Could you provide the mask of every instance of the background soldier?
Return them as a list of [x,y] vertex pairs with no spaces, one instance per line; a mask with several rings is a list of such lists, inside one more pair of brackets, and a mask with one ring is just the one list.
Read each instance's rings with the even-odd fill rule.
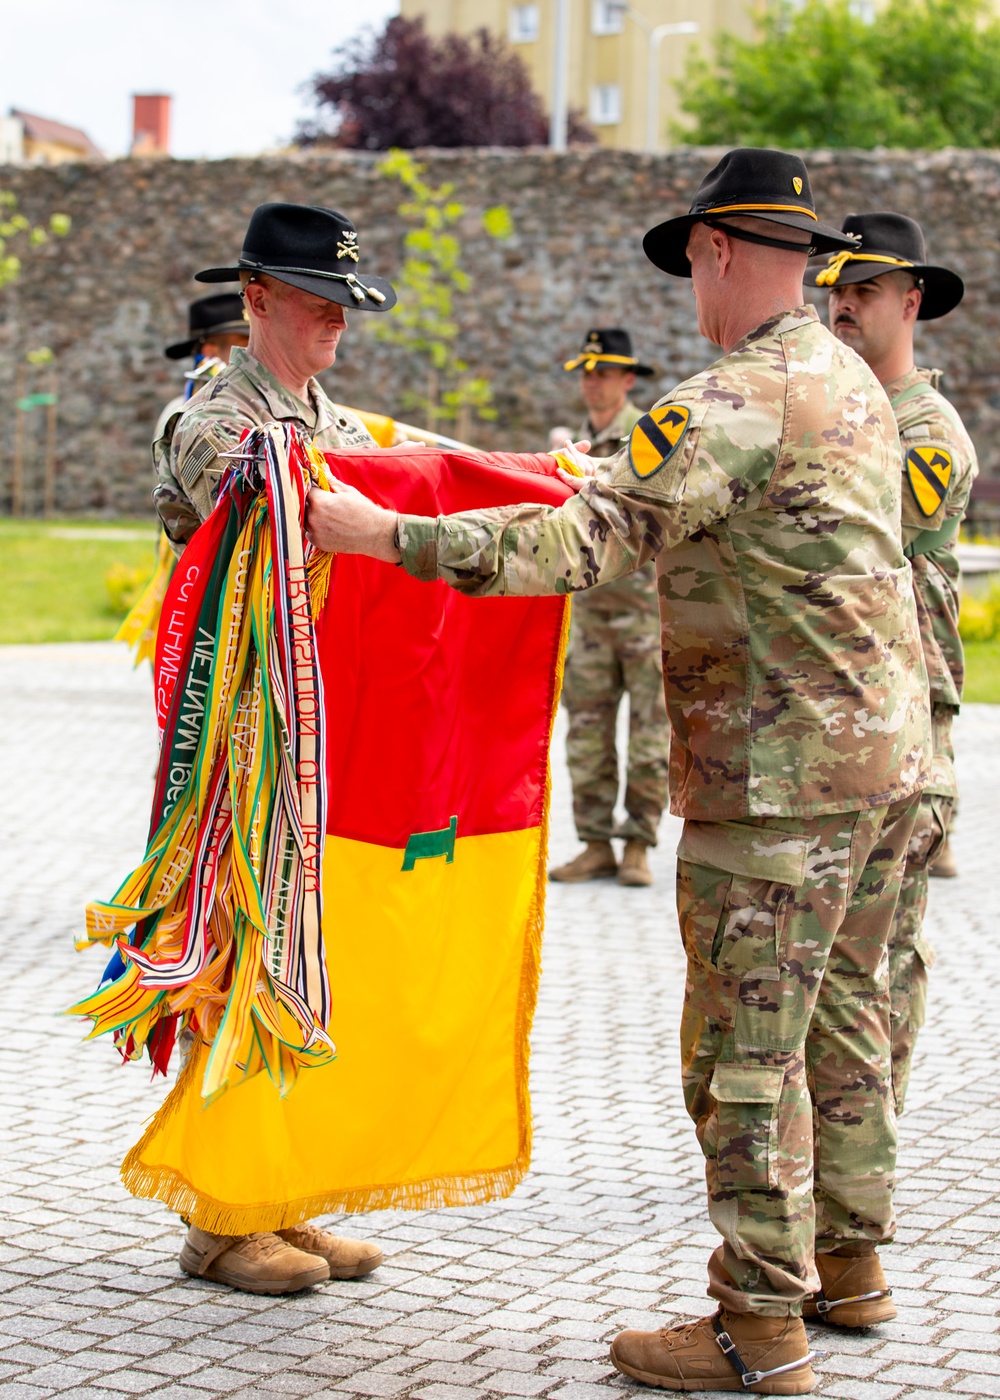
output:
[[188,305],[188,339],[166,346],[164,353],[168,359],[177,361],[191,355],[194,359],[192,369],[185,374],[186,384],[184,393],[173,398],[163,409],[154,431],[154,443],[172,432],[175,421],[195,392],[229,363],[232,348],[246,348],[249,337],[249,325],[241,296],[231,293],[223,293],[197,299]]
[[[651,885],[646,850],[657,843],[658,825],[666,804],[669,734],[664,703],[655,564],[651,560],[644,568],[584,594],[574,601],[562,697],[568,713],[567,758],[572,783],[576,831],[586,848],[575,859],[549,872],[554,881],[575,882],[616,875],[622,885]],[[579,355],[565,364],[565,371],[581,370],[581,393],[589,413],[575,436],[591,440],[590,455],[598,459],[615,455],[642,414],[628,399],[637,376],[652,376],[653,370],[635,358],[629,333],[621,329],[590,329]],[[625,795],[626,821],[616,830],[613,819],[620,785],[615,721],[623,692],[629,696],[629,736]],[[626,843],[620,870],[611,843],[612,836],[623,837]]]
[[397,299],[391,285],[379,277],[359,277],[357,231],[344,216],[323,208],[276,203],[259,206],[251,216],[241,257],[235,267],[213,268],[195,275],[202,282],[240,281],[249,321],[248,349],[233,349],[228,367],[196,392],[181,415],[172,418],[152,446],[157,483],[152,496],[167,535],[178,554],[213,508],[225,465],[219,456],[236,448],[245,430],[272,421],[293,423],[323,451],[343,446],[373,445],[372,436],[356,416],[334,406],[313,376],[333,365],[339,340],[348,325],[344,307],[373,312],[389,311]]
[[911,578],[899,537],[898,433],[888,400],[868,366],[830,334],[801,296],[808,252],[853,248],[854,240],[818,222],[804,164],[795,156],[765,149],[731,151],[703,181],[690,212],[647,233],[643,246],[656,267],[693,280],[700,331],[726,353],[642,417],[622,450],[560,508],[526,505],[428,519],[386,512],[346,486],[310,494],[308,532],[317,546],[401,563],[417,579],[442,579],[466,595],[543,595],[596,586],[657,558],[667,706],[671,722],[671,805],[686,821],[678,852],[678,917],[689,964],[681,1035],[685,1098],[705,1154],[710,1215],[723,1240],[709,1262],[709,1292],[721,1305],[714,1317],[658,1331],[621,1333],[611,1355],[620,1372],[663,1389],[802,1394],[815,1385],[801,1305],[821,1287],[834,1301],[843,1260],[852,1260],[852,1306],[829,1320],[865,1326],[896,1315],[874,1247],[892,1238],[896,1134],[891,1083],[887,943],[930,742],[925,676]]
[[861,237],[859,251],[839,254],[807,280],[830,290],[829,319],[834,334],[864,357],[890,398],[902,444],[902,539],[911,564],[932,708],[933,763],[910,846],[890,944],[893,1080],[897,1111],[902,1113],[916,1036],[925,1018],[928,970],[934,955],[921,930],[928,897],[929,864],[946,841],[957,791],[953,762],[952,724],[959,707],[964,679],[964,657],[958,622],[960,572],[955,546],[977,468],[975,449],[954,407],[938,391],[939,371],[914,368],[913,340],[916,321],[937,319],[951,311],[962,299],[965,285],[955,272],[928,264],[921,227],[907,216],[885,212],[848,216],[843,231]]
[[[199,281],[241,281],[249,322],[248,349],[233,349],[229,366],[202,386],[153,447],[159,481],[153,493],[164,527],[179,552],[214,506],[224,465],[218,458],[238,445],[245,429],[273,421],[291,421],[322,449],[374,443],[360,421],[334,408],[313,376],[332,365],[346,322],[344,307],[387,312],[396,300],[388,281],[358,274],[358,233],[344,216],[328,209],[267,203],[252,214],[238,265],[195,274]],[[223,1237],[190,1225],[179,1259],[184,1271],[254,1293],[282,1294],[333,1278],[362,1277],[382,1262],[382,1253],[374,1244],[339,1237],[308,1223],[273,1233]]]

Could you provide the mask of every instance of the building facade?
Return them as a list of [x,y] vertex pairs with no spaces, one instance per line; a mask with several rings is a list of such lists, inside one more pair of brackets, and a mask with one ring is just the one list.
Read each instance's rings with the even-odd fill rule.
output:
[[[670,144],[670,128],[680,117],[675,81],[683,75],[692,44],[709,56],[720,30],[751,38],[751,0],[601,0],[569,0],[569,106],[582,112],[603,145],[632,149],[662,149]],[[429,32],[435,36],[450,32],[469,34],[482,27],[506,38],[523,59],[548,112],[551,108],[555,56],[556,0],[401,0],[401,14],[407,18],[423,17]],[[696,34],[655,35],[659,26],[697,24]]]

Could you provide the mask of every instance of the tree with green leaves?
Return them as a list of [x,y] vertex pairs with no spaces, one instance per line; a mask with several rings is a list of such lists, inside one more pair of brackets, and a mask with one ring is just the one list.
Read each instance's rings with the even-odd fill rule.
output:
[[[406,191],[398,212],[410,226],[404,240],[404,261],[395,282],[399,292],[399,301],[385,322],[375,327],[378,339],[400,346],[427,366],[427,393],[407,396],[404,406],[416,409],[432,431],[440,420],[457,422],[458,436],[467,435],[472,412],[484,419],[496,418],[488,379],[472,375],[457,350],[459,328],[455,312],[455,296],[470,292],[471,279],[461,266],[461,243],[453,229],[466,210],[454,197],[454,184],[449,181],[435,187],[425,180],[425,168],[406,151],[392,150],[376,167],[381,175],[399,182]],[[505,205],[485,210],[482,217],[484,231],[491,237],[504,240],[514,232],[511,217]]]
[[786,0],[758,12],[752,41],[723,33],[717,41],[714,62],[695,52],[679,85],[681,107],[693,124],[675,130],[676,139],[689,144],[772,145],[791,147],[895,147],[932,149],[945,146],[990,147],[1000,146],[1000,23],[989,0],[892,0],[867,21],[849,0],[808,0],[800,7]]
[[50,233],[59,236],[66,236],[70,227],[70,218],[64,214],[53,214],[49,220],[48,229],[40,225],[32,225],[29,219],[19,212],[17,197],[11,192],[0,188],[0,288],[18,278],[22,267],[22,253],[47,242]]

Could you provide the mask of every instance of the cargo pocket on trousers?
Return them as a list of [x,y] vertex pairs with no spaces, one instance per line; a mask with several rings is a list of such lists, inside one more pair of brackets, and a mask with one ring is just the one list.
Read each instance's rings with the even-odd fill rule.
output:
[[719,1186],[724,1189],[771,1191],[779,1185],[779,1108],[784,1076],[783,1068],[728,1063],[715,1065],[709,1091],[717,1105],[718,1128],[717,1139],[717,1170]]

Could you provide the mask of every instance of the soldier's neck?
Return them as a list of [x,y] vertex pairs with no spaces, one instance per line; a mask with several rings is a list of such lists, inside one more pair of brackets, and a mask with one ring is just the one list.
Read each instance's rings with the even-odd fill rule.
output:
[[881,358],[869,360],[869,366],[883,387],[911,372],[915,366],[912,339],[906,339],[900,344],[894,344]]
[[258,360],[274,377],[281,386],[305,404],[310,403],[309,390],[309,375],[302,379],[303,370],[282,353],[280,346],[273,345],[262,338],[254,336],[252,326],[249,343],[247,347],[248,353]]
[[600,411],[592,409],[588,411],[588,423],[596,438],[610,425],[621,412],[627,401],[627,394],[615,405],[611,409]]

